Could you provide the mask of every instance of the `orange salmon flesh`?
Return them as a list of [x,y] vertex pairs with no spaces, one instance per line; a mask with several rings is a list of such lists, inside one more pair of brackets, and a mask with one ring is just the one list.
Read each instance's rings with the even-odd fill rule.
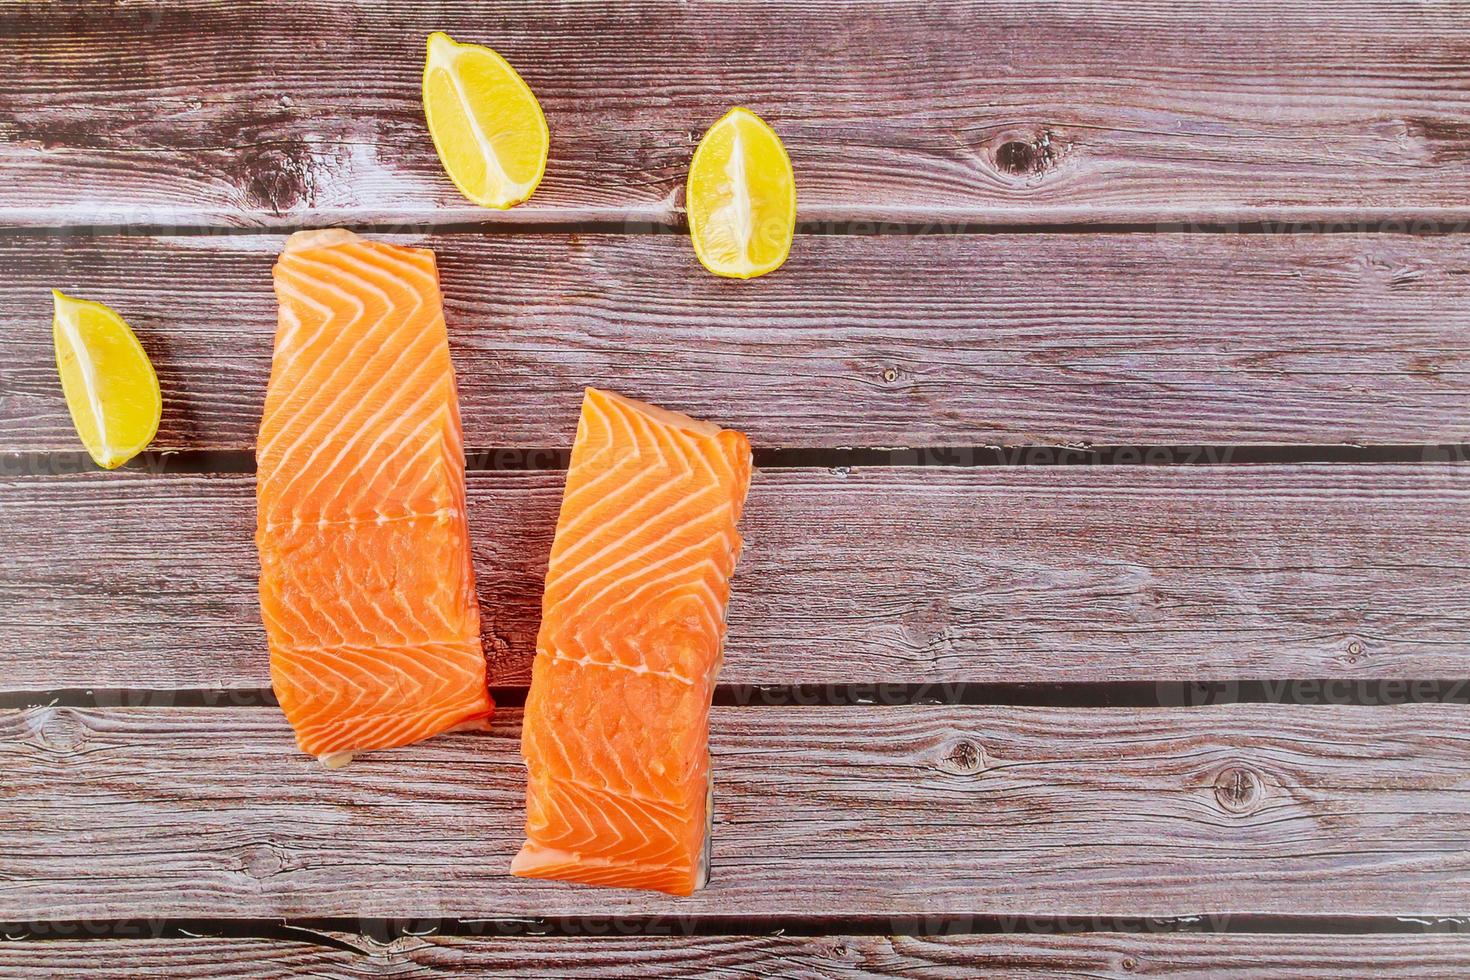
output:
[[258,546],[261,564],[260,599],[269,645],[273,688],[302,750],[332,765],[344,764],[355,753],[411,743],[450,729],[484,727],[491,713],[466,519],[461,425],[434,255],[428,250],[372,242],[338,230],[294,235],[273,269],[280,318],[257,448]]
[[751,452],[745,435],[595,389],[586,391],[549,565],[522,742],[528,772],[526,842],[512,863],[512,874],[688,895],[705,883],[712,796],[708,738],[710,698],[721,662],[729,584],[742,544],[737,528],[751,476]]

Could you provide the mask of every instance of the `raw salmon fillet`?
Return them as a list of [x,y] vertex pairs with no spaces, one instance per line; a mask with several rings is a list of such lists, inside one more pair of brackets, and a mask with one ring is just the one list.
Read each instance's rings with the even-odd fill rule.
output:
[[484,726],[491,714],[466,521],[462,434],[433,252],[370,241],[341,230],[292,235],[273,270],[280,317],[257,449],[258,547],[261,563],[260,598],[269,644],[273,688],[302,750],[332,765],[346,764],[354,753],[410,743],[450,729]]
[[737,526],[751,475],[750,445],[743,434],[594,389],[587,389],[548,570],[533,676],[525,712],[522,752],[529,768],[526,843],[512,863],[512,874],[689,895],[707,879],[711,792],[707,715],[721,658],[730,580],[742,545]]

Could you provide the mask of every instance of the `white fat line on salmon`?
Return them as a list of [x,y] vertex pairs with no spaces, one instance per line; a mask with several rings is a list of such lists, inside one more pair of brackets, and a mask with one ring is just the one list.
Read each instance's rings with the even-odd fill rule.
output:
[[542,651],[541,655],[547,656],[550,660],[586,666],[609,667],[624,670],[636,674],[666,678],[691,687],[696,681],[672,671],[652,669],[645,664],[633,665],[611,660],[607,661],[597,660],[589,656],[578,658],[559,655],[550,651]]
[[450,507],[424,511],[393,515],[381,514],[359,518],[329,520],[325,518],[293,517],[290,521],[280,520],[267,520],[263,526],[266,531],[285,529],[295,530],[305,526],[324,527],[374,525],[381,526],[393,523],[430,519],[453,519],[460,516],[460,512],[457,508]]

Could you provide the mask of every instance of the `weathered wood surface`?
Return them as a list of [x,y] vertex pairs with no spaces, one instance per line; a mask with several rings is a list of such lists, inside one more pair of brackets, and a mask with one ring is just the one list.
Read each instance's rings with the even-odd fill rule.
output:
[[[741,527],[748,542],[734,587],[724,681],[771,684],[893,682],[1465,677],[1470,662],[1470,534],[1470,464],[1409,466],[1009,467],[759,471]],[[253,477],[98,474],[0,481],[0,595],[7,650],[2,688],[260,688],[270,684],[256,598]],[[559,472],[482,472],[469,475],[469,509],[492,684],[527,683],[544,574],[564,477]],[[1164,701],[1186,695],[1182,682],[1159,687]]]
[[[1470,239],[1382,235],[1282,236],[1154,235],[808,236],[781,272],[753,284],[717,279],[700,270],[685,239],[674,236],[447,236],[412,239],[438,250],[470,447],[558,447],[571,445],[583,385],[606,386],[745,430],[758,446],[944,446],[1061,444],[1401,444],[1470,442]],[[160,371],[167,403],[156,449],[247,449],[255,441],[277,314],[269,271],[283,239],[273,235],[159,238],[0,236],[0,450],[76,449],[77,443],[57,382],[49,323],[51,286],[114,305],[135,326]]]
[[101,965],[108,976],[269,980],[312,974],[344,978],[424,978],[475,975],[575,978],[716,976],[721,977],[948,978],[960,975],[1011,978],[1063,975],[1130,980],[1141,977],[1270,978],[1274,980],[1375,980],[1382,977],[1454,977],[1470,973],[1470,937],[1459,935],[1123,934],[1114,933],[917,936],[662,936],[658,935],[494,936],[406,938],[384,945],[354,934],[324,933],[323,939],[356,947],[358,952],[300,941],[244,938],[69,940],[0,944],[0,977],[95,977]]
[[[1346,5],[1270,0],[1206,7],[1151,0],[1112,3],[908,3],[692,4],[548,5],[532,0],[426,6],[416,3],[146,2],[121,6],[72,2],[10,5],[3,14],[5,87],[0,103],[0,221],[40,225],[585,220],[672,221],[681,209],[682,184],[696,136],[733,103],[766,114],[787,143],[796,166],[803,218],[983,222],[1436,219],[1470,217],[1463,189],[1470,176],[1470,20],[1458,4],[1369,0]],[[520,70],[543,103],[553,136],[547,178],[530,203],[504,215],[463,202],[443,175],[424,127],[419,90],[425,34],[434,29],[495,46]]]
[[[748,430],[759,447],[1210,444],[1279,445],[1427,445],[1420,466],[762,470],[752,495],[724,680],[777,686],[983,682],[1156,681],[1160,704],[1189,699],[1196,680],[1339,681],[1464,678],[1470,646],[1470,465],[1439,463],[1432,445],[1470,441],[1470,238],[1399,235],[1034,234],[1038,226],[1120,223],[1163,230],[1245,222],[1305,229],[1470,227],[1470,15],[1453,3],[1253,1],[1210,9],[1166,3],[707,4],[373,3],[65,2],[0,10],[0,227],[0,448],[44,469],[76,447],[51,360],[49,287],[113,303],[135,325],[159,367],[168,403],[157,449],[248,450],[253,444],[276,314],[268,275],[280,234],[90,236],[115,225],[201,229],[373,223],[438,250],[471,448],[555,449],[570,443],[581,385],[600,384]],[[243,701],[269,682],[255,596],[252,478],[245,476],[0,475],[0,692],[93,689],[101,706],[0,710],[0,920],[61,920],[48,939],[0,945],[0,975],[354,976],[686,974],[868,976],[1036,975],[1455,976],[1470,973],[1470,935],[1131,935],[1124,916],[1427,916],[1463,914],[1470,889],[1470,718],[1462,705],[1106,708],[759,704],[715,709],[715,880],[692,901],[507,878],[524,811],[518,711],[502,710],[491,734],[447,736],[327,772],[300,754],[275,708],[169,706],[183,688]],[[1013,227],[1006,235],[799,238],[789,265],[761,283],[726,283],[700,272],[684,235],[564,233],[555,226],[641,233],[682,223],[684,174],[697,134],[735,102],[764,113],[792,149],[804,222]],[[434,28],[497,46],[539,92],[553,131],[551,168],[533,201],[505,215],[468,206],[444,178],[422,124],[417,90],[423,35]],[[474,473],[469,501],[494,684],[525,684],[560,473]],[[451,937],[156,938],[165,916],[278,922],[280,916],[370,919],[564,917],[562,924],[662,914],[670,935]],[[1017,935],[741,936],[760,917],[868,917],[902,934],[988,914],[1016,924]],[[59,938],[105,919],[138,926],[137,940]],[[458,222],[548,230],[510,237],[426,233]],[[1033,916],[1075,917],[1101,934],[1041,935]],[[148,707],[104,706],[143,690]],[[704,936],[715,915],[737,934]]]
[[1470,715],[1460,706],[1371,707],[1240,705],[1140,710],[980,707],[715,708],[711,738],[716,785],[711,886],[689,899],[509,878],[524,816],[524,771],[519,760],[519,711],[501,710],[492,733],[442,737],[370,757],[334,773],[300,753],[276,708],[44,708],[0,713],[0,771],[5,772],[6,804],[0,811],[0,920],[81,920],[159,916],[311,916],[484,917],[552,915],[878,915],[912,929],[914,915],[1185,915],[1199,913],[1458,914],[1470,889]]

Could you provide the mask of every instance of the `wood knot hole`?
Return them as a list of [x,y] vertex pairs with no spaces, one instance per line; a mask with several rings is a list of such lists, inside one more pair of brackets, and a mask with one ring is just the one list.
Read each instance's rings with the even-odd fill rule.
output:
[[1053,141],[1053,134],[1049,131],[1044,131],[1032,138],[1008,138],[994,150],[993,162],[996,170],[1005,175],[1017,178],[1027,178],[1039,176],[1053,170],[1060,158],[1060,148]]
[[1230,766],[1218,774],[1214,785],[1216,799],[1222,809],[1230,813],[1241,814],[1249,812],[1257,807],[1264,793],[1264,789],[1260,777],[1249,769],[1239,766]]
[[973,775],[981,771],[985,765],[985,756],[982,747],[970,740],[962,738],[950,746],[943,759],[942,767],[945,772],[957,775]]
[[883,380],[888,383],[894,383],[898,378],[899,374],[897,369],[891,367],[884,370],[882,373]]
[[1032,173],[1039,169],[1040,153],[1035,145],[1019,140],[1012,140],[1003,144],[996,152],[996,165],[1004,172],[1014,175],[1022,175]]

